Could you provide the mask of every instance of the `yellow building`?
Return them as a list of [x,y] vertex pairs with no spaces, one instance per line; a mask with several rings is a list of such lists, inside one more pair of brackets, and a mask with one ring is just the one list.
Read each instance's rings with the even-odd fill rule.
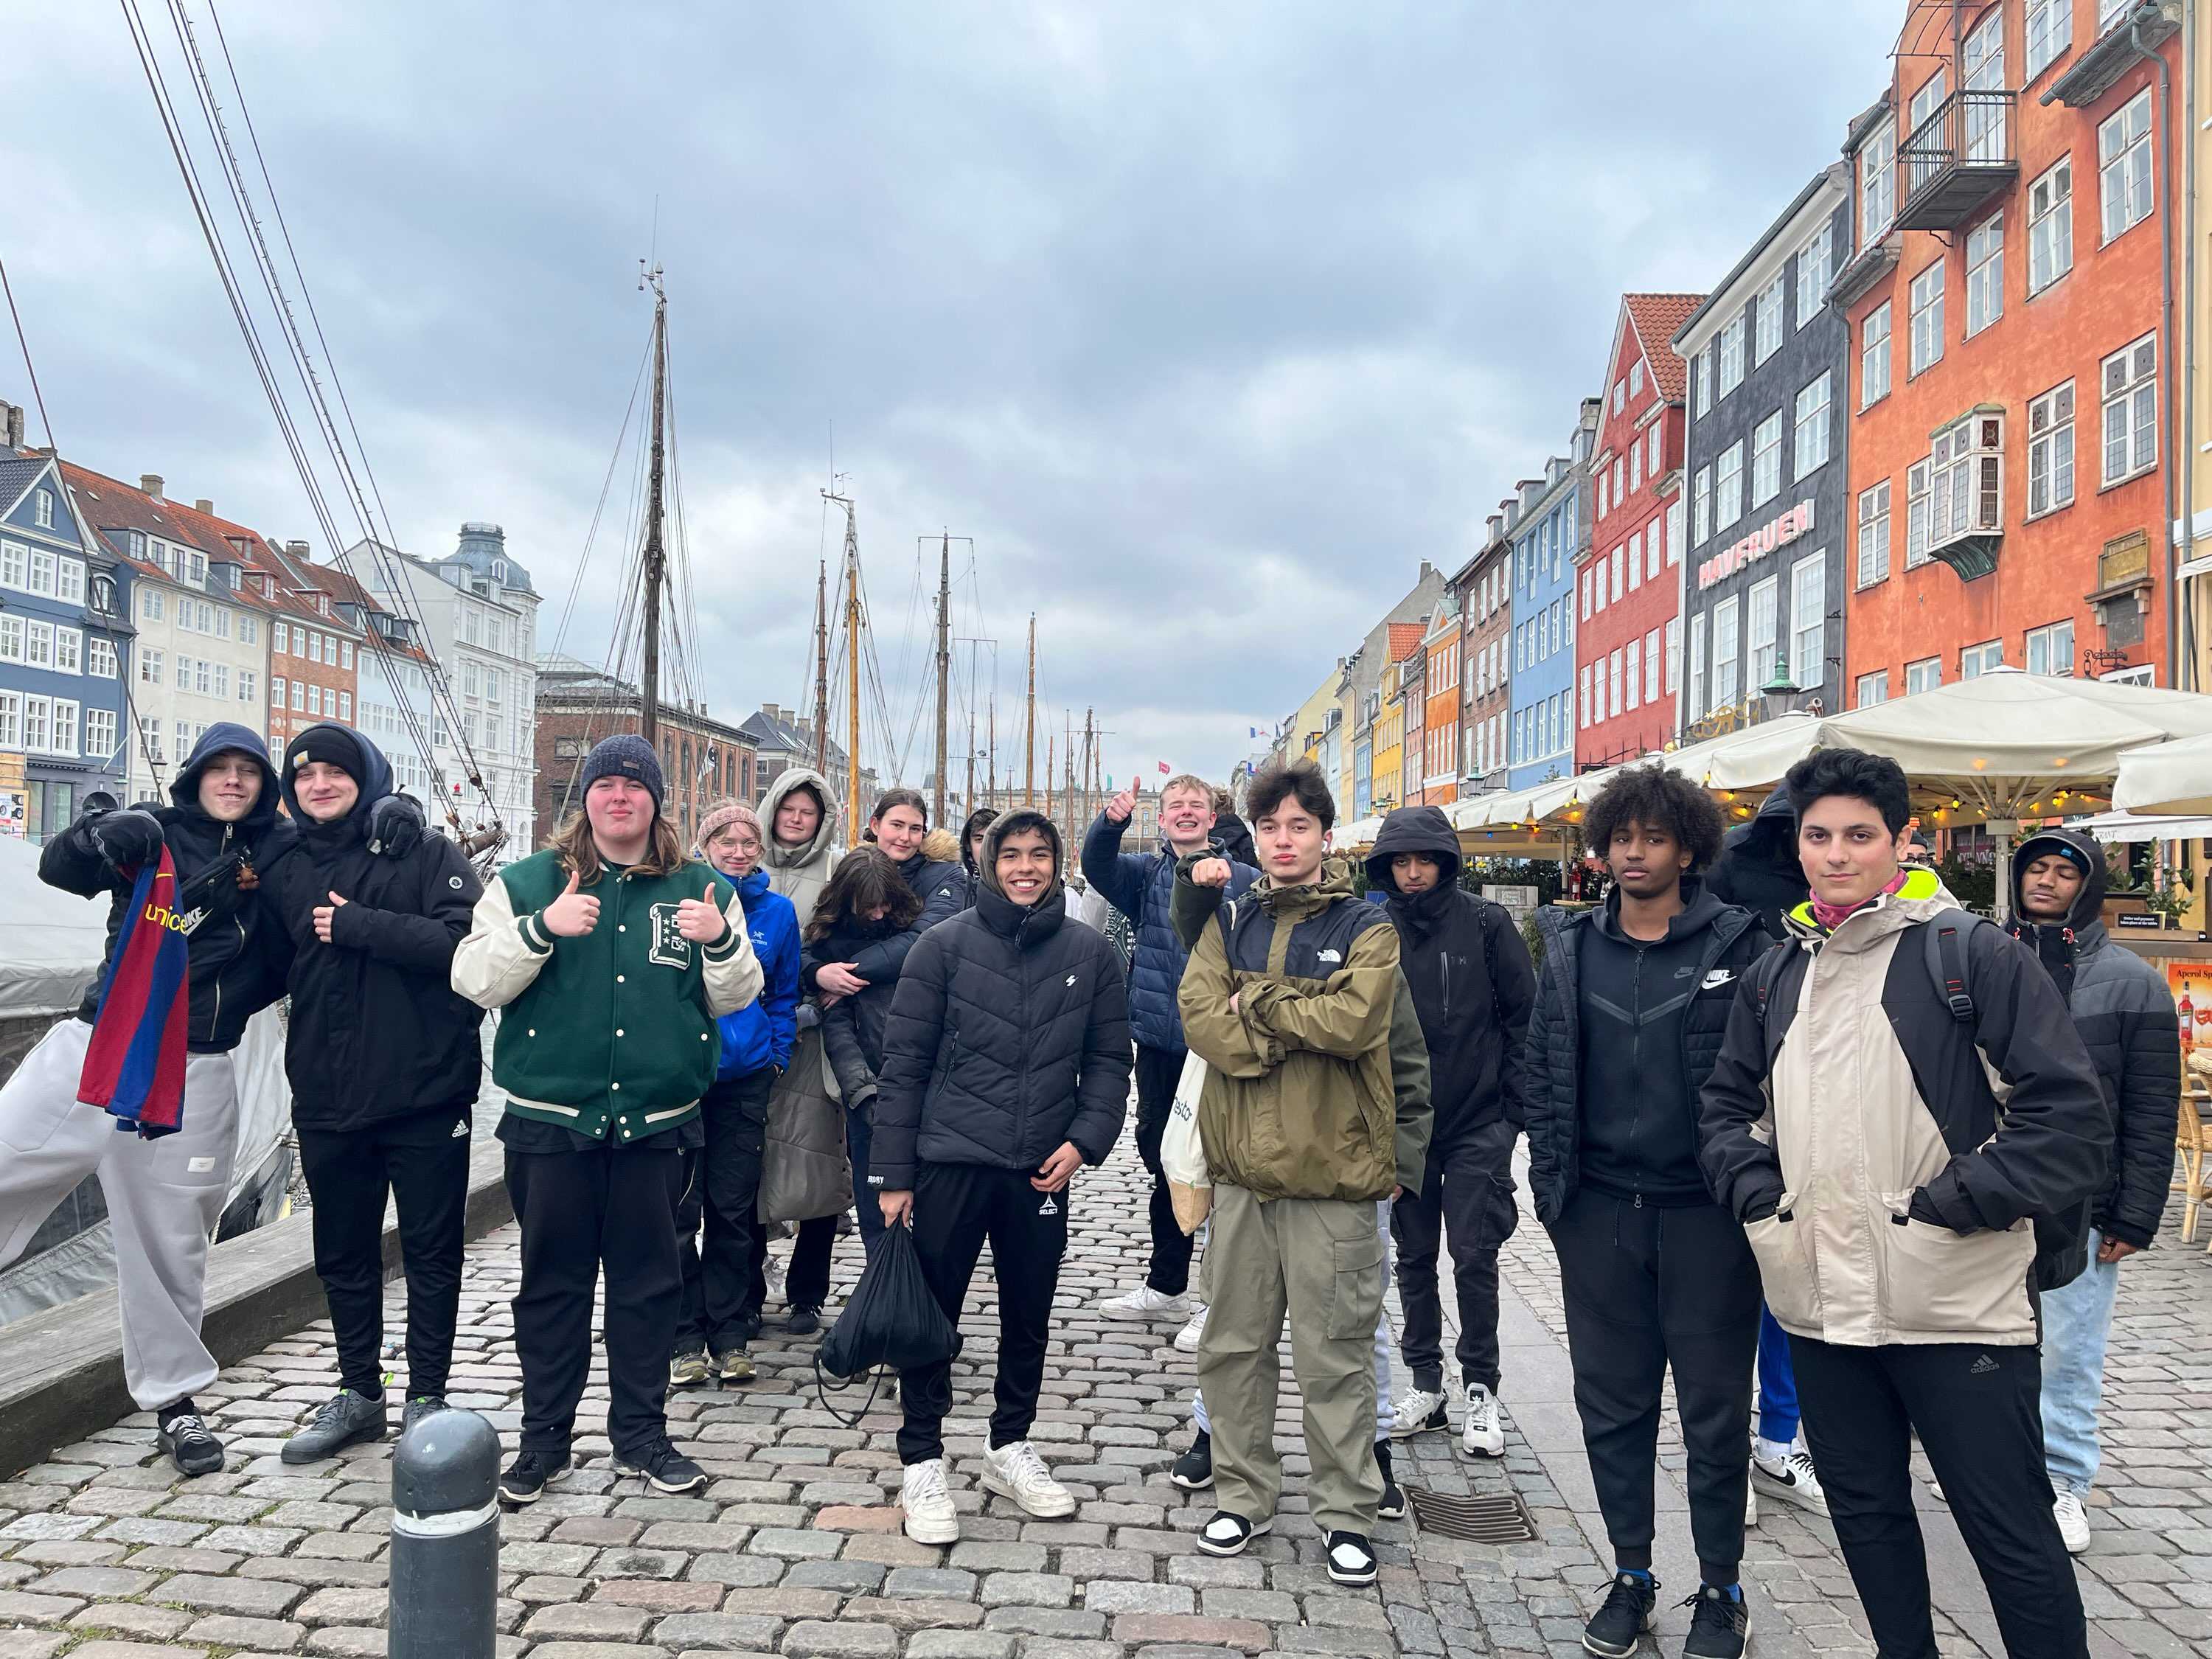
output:
[[2178,680],[2188,690],[2212,690],[2212,258],[2201,251],[2199,240],[2212,232],[2212,123],[2203,105],[2212,94],[2212,28],[2194,4],[2188,8],[2187,87],[2172,94],[2186,112],[2178,124],[2188,143],[2181,246],[2200,250],[2192,261],[2193,276],[2181,307],[2179,344],[2185,392],[2177,405],[2180,430],[2171,434],[2174,453],[2187,457],[2187,467],[2177,470],[2173,532],[2176,559],[2185,603],[2176,611],[2188,637],[2177,642],[2175,659],[2187,676]]
[[1404,712],[1396,682],[1397,677],[1395,665],[1384,671],[1381,707],[1374,723],[1372,742],[1371,784],[1372,810],[1379,814],[1401,804]]

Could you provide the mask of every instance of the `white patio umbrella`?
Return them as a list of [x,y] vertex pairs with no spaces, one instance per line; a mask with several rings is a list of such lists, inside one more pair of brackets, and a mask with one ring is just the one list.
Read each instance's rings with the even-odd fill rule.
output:
[[2114,810],[2131,813],[2166,815],[2212,813],[2212,736],[2197,736],[2149,744],[2129,750],[2120,757],[2112,796]]

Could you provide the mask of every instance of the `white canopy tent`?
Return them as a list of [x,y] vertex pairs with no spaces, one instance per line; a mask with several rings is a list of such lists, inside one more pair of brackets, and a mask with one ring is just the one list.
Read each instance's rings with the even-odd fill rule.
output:
[[2212,736],[2195,736],[2138,747],[2120,757],[2112,803],[2117,811],[2139,814],[2212,814]]

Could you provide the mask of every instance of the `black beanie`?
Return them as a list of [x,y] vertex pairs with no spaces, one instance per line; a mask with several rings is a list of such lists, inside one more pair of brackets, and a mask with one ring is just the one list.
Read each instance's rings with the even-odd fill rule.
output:
[[366,787],[363,755],[358,744],[343,728],[324,722],[309,727],[297,735],[285,749],[283,764],[287,781],[309,763],[322,763],[337,766],[352,778],[357,787]]
[[624,776],[642,785],[652,796],[657,813],[662,809],[665,786],[662,768],[654,749],[640,736],[623,732],[601,740],[590,752],[582,769],[580,787],[586,793],[593,782],[605,776]]

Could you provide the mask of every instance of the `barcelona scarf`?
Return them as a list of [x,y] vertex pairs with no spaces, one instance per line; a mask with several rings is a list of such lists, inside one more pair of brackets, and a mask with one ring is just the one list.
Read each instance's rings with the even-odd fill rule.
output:
[[117,1119],[117,1128],[150,1139],[180,1129],[186,1066],[188,937],[176,907],[177,876],[171,854],[164,846],[156,862],[140,868],[100,995],[78,1093],[80,1103],[104,1109]]

